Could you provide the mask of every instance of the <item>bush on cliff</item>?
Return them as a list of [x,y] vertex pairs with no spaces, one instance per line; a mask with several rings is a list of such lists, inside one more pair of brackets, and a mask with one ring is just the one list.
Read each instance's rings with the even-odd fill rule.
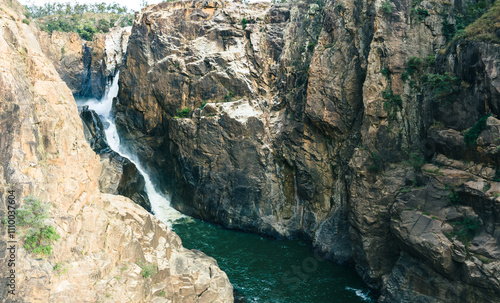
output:
[[25,243],[23,247],[29,252],[44,255],[50,255],[52,252],[52,243],[60,238],[54,227],[45,223],[45,222],[49,217],[49,212],[50,204],[41,202],[40,200],[32,196],[28,196],[24,199],[24,203],[17,211],[17,226],[22,229],[22,238]]

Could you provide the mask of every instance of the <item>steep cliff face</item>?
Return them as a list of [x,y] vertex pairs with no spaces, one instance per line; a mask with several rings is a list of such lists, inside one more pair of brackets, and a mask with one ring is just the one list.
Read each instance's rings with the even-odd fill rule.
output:
[[369,285],[381,291],[380,302],[500,302],[498,224],[499,182],[498,164],[499,112],[499,45],[492,42],[476,42],[463,37],[463,32],[450,42],[450,31],[469,13],[474,1],[339,1],[295,2],[288,4],[243,4],[214,1],[186,1],[149,6],[137,16],[130,38],[125,66],[120,79],[120,95],[115,107],[119,129],[134,150],[157,176],[157,181],[173,195],[172,204],[183,212],[231,227],[277,235],[305,237],[335,261],[355,261],[357,270]]
[[[0,223],[0,268],[2,284],[0,288],[2,302],[73,302],[77,301],[142,302],[232,302],[232,288],[225,273],[218,268],[216,261],[200,252],[183,249],[179,237],[151,215],[127,198],[100,193],[98,187],[101,163],[84,138],[82,125],[71,91],[58,75],[52,64],[44,54],[31,25],[23,24],[22,6],[13,1],[0,1],[0,85],[1,173],[0,177],[1,199],[0,218],[7,217],[8,190],[12,190],[19,206],[26,195],[33,195],[45,205],[52,204],[49,222],[61,237],[53,246],[52,253],[43,257],[27,251],[20,240],[17,247],[15,268],[8,265],[7,259],[12,258],[7,248],[7,231],[7,226]],[[15,296],[8,293],[9,274],[15,269]],[[157,269],[155,274],[151,269],[149,277],[138,264]]]
[[40,37],[40,43],[43,51],[47,57],[51,60],[62,79],[76,96],[99,98],[103,96],[107,85],[116,74],[122,63],[126,50],[131,28],[127,27],[122,28],[114,27],[109,33],[103,34],[95,34],[92,41],[86,41],[80,38],[79,34],[55,31],[51,34],[37,29],[37,33]]

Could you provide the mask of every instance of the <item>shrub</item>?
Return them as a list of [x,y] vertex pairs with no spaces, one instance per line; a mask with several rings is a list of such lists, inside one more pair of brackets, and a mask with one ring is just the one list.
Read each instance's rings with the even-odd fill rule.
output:
[[389,79],[390,75],[390,73],[389,69],[385,68],[382,70],[382,73],[385,77]]
[[395,117],[397,111],[401,108],[402,104],[402,99],[400,95],[394,95],[392,90],[391,89],[387,89],[382,92],[382,94],[384,99],[386,100],[383,105],[385,110],[389,115],[388,117],[391,119]]
[[385,1],[383,2],[382,3],[382,8],[383,12],[387,14],[391,14],[392,12],[392,6],[390,1]]
[[141,269],[141,275],[145,278],[151,277],[153,275],[157,273],[157,268],[153,264],[145,262],[139,261],[138,260],[137,264]]
[[307,46],[307,50],[310,51],[314,50],[314,49],[316,45],[315,43],[309,43]]
[[432,90],[436,101],[445,101],[449,102],[453,100],[459,93],[459,79],[450,75],[448,72],[444,74],[430,74],[426,75],[423,79],[425,84],[429,86]]
[[435,56],[434,55],[430,55],[425,58],[425,62],[428,67],[434,66],[436,62]]
[[52,253],[52,243],[60,238],[53,226],[45,224],[45,222],[49,217],[49,204],[44,204],[38,199],[32,196],[28,196],[24,199],[24,203],[17,211],[17,219],[18,226],[24,229],[23,241],[25,243],[23,247],[28,251],[36,254],[49,255]]
[[421,68],[422,64],[422,59],[421,59],[417,57],[411,57],[408,59],[406,71],[411,75],[412,75]]
[[203,109],[207,103],[207,101],[204,101],[200,107],[200,109]]
[[451,222],[451,224],[454,228],[454,235],[462,242],[467,246],[477,233],[481,225],[480,220],[476,219],[466,218],[459,221]]
[[489,116],[488,114],[477,121],[474,126],[465,133],[464,138],[465,144],[468,146],[475,145],[476,141],[480,134],[486,127],[486,122]]
[[453,187],[447,185],[446,187],[445,185],[445,190],[449,190],[450,191],[447,197],[448,206],[449,205],[455,205],[459,203],[460,202],[460,198],[458,194]]
[[419,20],[419,21],[423,21],[427,18],[426,17],[430,16],[430,13],[425,9],[419,8],[417,9],[416,10],[416,14]]
[[224,96],[224,100],[225,102],[229,102],[231,101],[233,96],[233,92],[230,91],[227,95]]
[[241,22],[243,30],[244,29],[245,29],[248,22],[246,18],[243,18]]
[[411,153],[409,157],[408,163],[413,167],[415,171],[421,171],[422,166],[426,163],[425,158],[420,156],[418,153]]
[[22,22],[25,24],[29,25],[30,23],[29,19],[25,18],[24,18]]
[[369,167],[368,170],[373,173],[377,173],[381,171],[382,171],[383,165],[383,163],[382,158],[380,154],[376,152],[371,152],[371,158],[373,162]]
[[187,118],[189,115],[191,111],[191,108],[183,108],[181,111],[177,110],[177,116],[180,118]]
[[409,74],[407,72],[403,72],[401,75],[401,79],[405,82],[409,79]]

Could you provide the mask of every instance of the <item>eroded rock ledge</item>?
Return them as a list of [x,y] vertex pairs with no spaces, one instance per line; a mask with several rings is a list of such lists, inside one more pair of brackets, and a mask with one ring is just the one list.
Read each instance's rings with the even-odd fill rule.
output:
[[[76,302],[233,302],[232,287],[225,273],[218,268],[216,261],[200,252],[183,249],[179,237],[166,226],[127,198],[100,193],[98,183],[101,167],[99,159],[84,138],[82,124],[70,89],[61,79],[53,65],[45,56],[34,32],[34,28],[23,23],[22,6],[16,2],[0,1],[0,128],[1,132],[0,175],[1,200],[0,217],[6,217],[6,190],[15,189],[18,203],[25,195],[33,195],[42,201],[53,205],[50,221],[61,237],[55,244],[51,255],[41,258],[18,247],[16,269],[16,298],[7,294],[6,280],[9,273],[6,260],[6,225],[0,224],[0,297],[2,302]],[[149,277],[143,277],[139,263],[156,267],[158,272]]]

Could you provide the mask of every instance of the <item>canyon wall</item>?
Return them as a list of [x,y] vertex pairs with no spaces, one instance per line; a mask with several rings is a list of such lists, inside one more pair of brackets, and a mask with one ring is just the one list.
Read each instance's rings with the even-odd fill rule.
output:
[[498,75],[500,47],[496,42],[479,42],[459,36],[450,41],[449,30],[473,3],[466,1],[339,0],[335,1],[295,1],[284,4],[246,4],[217,1],[181,1],[150,6],[137,15],[129,41],[125,64],[121,73],[119,99],[115,104],[116,120],[121,134],[153,173],[161,187],[172,194],[172,205],[183,212],[227,227],[273,235],[305,238],[334,261],[355,263],[357,271],[371,287],[381,291],[380,302],[500,302],[498,209],[500,201],[500,174],[498,168],[500,79]]
[[44,53],[53,63],[62,80],[66,83],[75,96],[88,97],[99,99],[103,96],[107,87],[120,68],[125,54],[131,27],[113,27],[107,34],[96,33],[91,41],[84,41],[77,33],[67,32],[60,32],[56,31],[49,33],[42,31],[37,28],[33,28],[39,36],[40,44]]
[[[50,218],[43,223],[51,225],[60,238],[52,244],[52,252],[47,254],[32,252],[25,245],[22,226],[18,226],[15,267],[8,265],[12,257],[7,245],[8,228],[5,223],[0,224],[0,302],[233,302],[232,287],[225,273],[219,269],[215,260],[198,251],[183,248],[180,238],[164,224],[127,198],[101,193],[98,185],[101,168],[99,158],[85,141],[82,124],[72,92],[59,76],[53,64],[45,55],[37,37],[35,24],[28,25],[23,22],[23,7],[15,1],[0,0],[0,143],[1,150],[0,181],[0,218],[7,218],[10,202],[8,191],[12,191],[18,206],[27,204],[22,200],[29,195],[34,196],[50,213]],[[11,295],[10,276],[15,269],[15,292]]]

